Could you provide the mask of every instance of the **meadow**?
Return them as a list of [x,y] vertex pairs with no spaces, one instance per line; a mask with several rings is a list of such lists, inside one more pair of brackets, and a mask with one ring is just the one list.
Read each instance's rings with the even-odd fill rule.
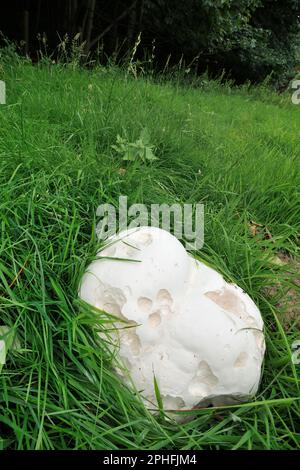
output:
[[[292,362],[293,342],[299,340],[299,257],[300,201],[299,194],[300,172],[299,147],[300,108],[292,104],[289,93],[278,95],[266,85],[236,87],[229,83],[202,77],[189,77],[186,72],[151,77],[136,69],[121,69],[115,66],[84,69],[74,63],[60,64],[46,60],[34,65],[9,51],[0,53],[0,79],[6,82],[7,103],[0,106],[0,324],[10,328],[1,334],[9,347],[5,363],[0,372],[0,449],[300,449],[300,366]],[[243,288],[258,305],[264,318],[267,347],[260,389],[253,401],[237,406],[193,410],[193,420],[182,424],[150,414],[137,397],[121,383],[112,368],[113,358],[101,344],[96,330],[107,321],[104,316],[96,316],[78,300],[77,292],[82,273],[96,252],[96,207],[105,202],[117,205],[120,194],[128,196],[128,203],[203,203],[205,207],[205,244],[196,255]],[[157,161],[124,161],[113,147],[118,135],[130,142],[136,142],[143,128],[147,130]]]

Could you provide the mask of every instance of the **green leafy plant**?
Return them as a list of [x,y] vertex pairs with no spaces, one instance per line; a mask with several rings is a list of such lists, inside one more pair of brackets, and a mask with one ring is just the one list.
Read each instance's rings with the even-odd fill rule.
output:
[[150,144],[150,136],[147,129],[143,129],[140,134],[139,139],[134,142],[131,142],[126,138],[117,135],[116,144],[111,146],[116,152],[116,153],[120,155],[124,161],[135,161],[140,160],[144,162],[158,160],[154,153],[154,146]]

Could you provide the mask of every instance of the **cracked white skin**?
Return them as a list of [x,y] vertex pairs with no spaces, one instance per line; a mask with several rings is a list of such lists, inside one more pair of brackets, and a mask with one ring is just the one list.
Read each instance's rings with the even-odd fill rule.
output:
[[[261,367],[265,349],[262,318],[258,309],[248,295],[235,285],[227,283],[220,274],[190,256],[178,240],[168,232],[154,227],[142,227],[124,232],[109,240],[111,244],[98,253],[99,259],[90,264],[82,280],[79,293],[81,298],[90,304],[128,322],[131,327],[123,329],[126,324],[118,322],[119,355],[128,370],[137,390],[141,392],[149,407],[156,406],[153,372],[158,383],[165,409],[190,409],[199,406],[230,404],[245,400],[256,393],[260,381]],[[119,370],[126,383],[130,383],[127,372]],[[104,257],[131,259],[131,261],[108,259]]]

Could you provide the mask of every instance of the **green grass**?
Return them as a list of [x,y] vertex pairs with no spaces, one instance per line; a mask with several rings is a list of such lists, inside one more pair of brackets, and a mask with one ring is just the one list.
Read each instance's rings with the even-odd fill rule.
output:
[[[243,88],[237,89],[201,78],[190,86],[183,86],[176,77],[171,82],[158,77],[154,82],[144,77],[137,79],[116,68],[87,70],[49,63],[34,66],[5,53],[0,60],[0,79],[7,81],[7,104],[0,107],[0,211],[1,217],[0,278],[0,323],[15,329],[21,349],[10,350],[0,376],[0,448],[31,449],[300,449],[300,368],[291,362],[291,345],[300,335],[294,320],[283,329],[276,303],[293,282],[285,268],[272,265],[271,256],[280,250],[297,257],[300,224],[299,203],[300,164],[299,159],[300,110],[285,96],[278,97],[263,87],[257,89]],[[253,402],[237,407],[212,408],[195,411],[193,420],[184,425],[151,416],[137,397],[120,383],[111,367],[113,359],[97,338],[96,327],[105,327],[106,317],[97,318],[77,300],[77,290],[81,275],[96,251],[95,212],[98,205],[104,202],[118,203],[119,194],[128,195],[128,203],[201,202],[205,203],[205,245],[198,255],[250,294],[260,307],[266,326],[267,348],[261,387]],[[151,164],[139,163],[128,165],[125,175],[118,174],[124,164],[111,148],[119,133],[134,142],[146,126],[159,159]],[[248,224],[250,220],[266,225],[273,236],[271,240],[251,237]],[[276,298],[266,298],[265,289],[279,281],[282,285]]]

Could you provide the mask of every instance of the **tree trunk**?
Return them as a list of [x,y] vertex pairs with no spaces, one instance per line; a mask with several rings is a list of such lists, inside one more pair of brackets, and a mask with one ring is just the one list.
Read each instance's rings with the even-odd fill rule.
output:
[[91,45],[91,36],[93,28],[96,0],[90,0],[88,4],[88,14],[87,18],[86,39],[85,51],[88,53],[90,49]]
[[136,28],[137,12],[136,3],[129,14],[128,29],[127,35],[128,41],[128,45],[130,49],[133,45]]
[[26,10],[24,10],[23,23],[23,29],[24,47],[24,51],[27,56],[29,52],[29,12]]
[[135,7],[137,0],[134,0],[134,2],[116,18],[108,27],[104,29],[105,30],[90,42],[90,47],[94,46],[94,45],[102,39],[114,26],[117,23],[126,16],[128,15],[131,10]]
[[144,9],[144,0],[140,0],[139,2],[138,15],[138,22],[137,24],[138,28],[138,32],[139,34],[142,30],[142,24]]
[[109,39],[110,47],[109,45],[110,53],[111,54],[115,53],[117,48],[117,44],[118,40],[117,41],[118,31],[118,23],[115,21],[117,17],[119,9],[119,1],[116,1],[116,3],[114,9],[113,17],[114,25]]

